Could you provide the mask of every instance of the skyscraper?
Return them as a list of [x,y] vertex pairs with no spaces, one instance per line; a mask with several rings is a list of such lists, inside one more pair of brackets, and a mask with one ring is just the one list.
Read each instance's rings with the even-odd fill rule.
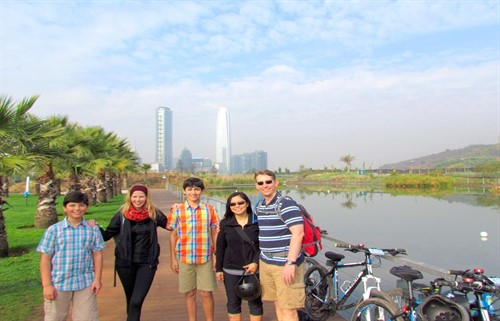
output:
[[230,124],[229,112],[227,108],[221,107],[218,112],[217,122],[216,141],[216,166],[218,169],[218,173],[223,174],[230,174],[231,147]]
[[173,146],[172,111],[169,107],[157,107],[156,120],[156,162],[161,166],[160,170],[172,170],[173,149],[172,144]]

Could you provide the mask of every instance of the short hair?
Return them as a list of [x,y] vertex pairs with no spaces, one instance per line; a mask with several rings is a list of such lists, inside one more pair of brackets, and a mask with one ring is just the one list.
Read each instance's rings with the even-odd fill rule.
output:
[[65,196],[63,202],[63,204],[64,208],[68,203],[82,203],[86,205],[87,207],[89,204],[89,200],[87,194],[84,193],[79,191],[71,191],[73,192],[68,192]]
[[266,175],[272,177],[273,180],[276,180],[276,176],[274,172],[268,169],[264,169],[262,170],[256,171],[254,175],[254,180],[256,180],[257,176],[262,175]]
[[203,181],[199,178],[194,177],[190,177],[185,180],[183,184],[183,190],[187,188],[188,187],[197,187],[201,189],[202,190],[206,189],[205,188]]

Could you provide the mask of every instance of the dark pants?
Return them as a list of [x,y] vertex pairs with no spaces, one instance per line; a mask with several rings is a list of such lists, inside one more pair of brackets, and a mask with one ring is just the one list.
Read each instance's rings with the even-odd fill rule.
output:
[[[241,309],[242,299],[238,297],[234,288],[238,283],[242,275],[232,275],[224,272],[224,284],[226,292],[227,300],[227,312],[230,314],[241,314]],[[260,296],[256,299],[248,302],[250,314],[256,316],[263,315],[263,304]]]
[[132,263],[132,267],[116,267],[117,272],[123,286],[126,297],[127,305],[127,321],[139,321],[141,313],[142,306],[152,284],[156,270],[156,267],[152,268],[148,264]]

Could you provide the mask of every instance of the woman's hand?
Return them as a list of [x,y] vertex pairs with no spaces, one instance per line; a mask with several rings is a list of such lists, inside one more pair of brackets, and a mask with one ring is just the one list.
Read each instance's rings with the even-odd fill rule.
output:
[[216,279],[217,281],[222,283],[223,281],[224,283],[224,277],[223,272],[216,272]]
[[250,264],[243,266],[247,274],[252,274],[256,273],[256,272],[258,268],[258,264],[256,263],[250,263]]

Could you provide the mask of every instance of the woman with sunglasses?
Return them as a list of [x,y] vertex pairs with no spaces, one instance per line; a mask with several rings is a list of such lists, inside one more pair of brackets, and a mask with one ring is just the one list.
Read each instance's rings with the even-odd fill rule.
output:
[[[235,288],[243,274],[254,274],[258,272],[259,254],[258,225],[253,214],[250,200],[246,194],[242,192],[234,192],[228,197],[226,205],[226,211],[224,217],[220,223],[220,231],[217,238],[216,259],[216,278],[219,282],[223,282],[226,288],[228,319],[231,321],[242,321],[241,310],[242,299],[237,294]],[[263,313],[263,305],[260,295],[258,298],[248,301],[250,314],[250,321],[261,321]],[[243,237],[241,231],[249,237]]]

